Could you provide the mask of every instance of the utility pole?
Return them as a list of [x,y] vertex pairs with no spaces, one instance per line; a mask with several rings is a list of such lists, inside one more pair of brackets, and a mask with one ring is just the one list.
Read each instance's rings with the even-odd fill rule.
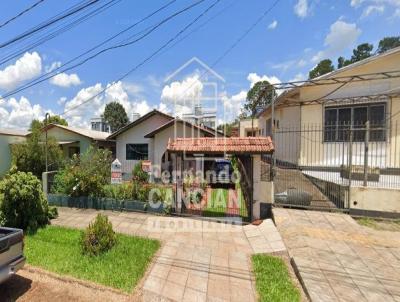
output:
[[50,118],[50,114],[48,113],[46,113],[45,116],[45,171],[48,172],[48,135],[47,130],[48,122]]

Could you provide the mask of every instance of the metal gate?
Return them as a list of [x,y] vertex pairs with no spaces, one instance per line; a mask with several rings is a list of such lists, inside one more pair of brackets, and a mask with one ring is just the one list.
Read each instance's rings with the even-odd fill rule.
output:
[[350,207],[352,187],[400,188],[400,153],[397,139],[398,127],[397,123],[387,124],[369,122],[363,123],[354,123],[316,125],[312,124],[299,128],[291,127],[276,129],[274,133],[275,153],[273,158],[266,158],[267,162],[274,166],[275,205],[325,210],[346,210]]

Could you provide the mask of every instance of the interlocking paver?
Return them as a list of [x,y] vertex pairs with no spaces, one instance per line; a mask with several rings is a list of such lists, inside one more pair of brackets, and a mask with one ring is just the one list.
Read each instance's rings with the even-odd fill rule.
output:
[[[143,301],[255,301],[256,297],[254,279],[252,275],[250,256],[255,253],[270,253],[285,250],[285,245],[272,220],[265,220],[261,225],[231,226],[214,222],[170,217],[162,217],[139,213],[133,213],[105,211],[99,211],[109,216],[115,230],[126,234],[153,238],[162,241],[162,246],[143,284]],[[95,217],[98,212],[93,210],[59,208],[60,217],[52,221],[52,224],[83,228],[87,226]],[[169,225],[183,225],[176,229],[170,229]]]
[[312,301],[394,301],[400,294],[400,257],[398,257],[400,248],[400,232],[383,232],[370,229],[360,226],[349,215],[311,211],[280,209],[274,209],[275,222],[288,250],[289,254],[294,260]]

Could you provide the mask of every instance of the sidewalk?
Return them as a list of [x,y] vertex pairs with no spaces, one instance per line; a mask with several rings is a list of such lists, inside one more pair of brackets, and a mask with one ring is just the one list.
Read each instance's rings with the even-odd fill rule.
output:
[[361,226],[348,215],[313,211],[293,210],[274,208],[273,213],[277,227],[282,236],[287,247],[289,254],[293,259],[297,267],[302,280],[312,301],[400,301],[400,232],[377,231]]
[[[219,223],[187,218],[168,217],[137,213],[102,211],[109,216],[115,231],[131,235],[144,236],[161,240],[163,244],[160,252],[144,282],[143,291],[143,300],[149,301],[256,301],[256,294],[250,256],[255,253],[285,252],[285,247],[277,230],[271,220],[265,220],[260,226],[229,226]],[[78,228],[84,228],[97,215],[98,211],[77,209],[59,208],[59,217],[51,222],[55,225]]]

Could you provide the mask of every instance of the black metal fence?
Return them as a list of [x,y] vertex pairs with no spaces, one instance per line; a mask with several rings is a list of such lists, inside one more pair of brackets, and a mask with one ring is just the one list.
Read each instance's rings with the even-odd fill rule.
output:
[[[349,188],[355,186],[400,189],[400,131],[397,123],[386,124],[370,122],[364,123],[341,123],[310,124],[300,127],[284,127],[276,129],[274,135],[275,152],[274,157],[275,166],[274,170],[275,204],[323,209],[347,209],[349,205]],[[267,165],[272,163],[273,158],[264,158]]]

